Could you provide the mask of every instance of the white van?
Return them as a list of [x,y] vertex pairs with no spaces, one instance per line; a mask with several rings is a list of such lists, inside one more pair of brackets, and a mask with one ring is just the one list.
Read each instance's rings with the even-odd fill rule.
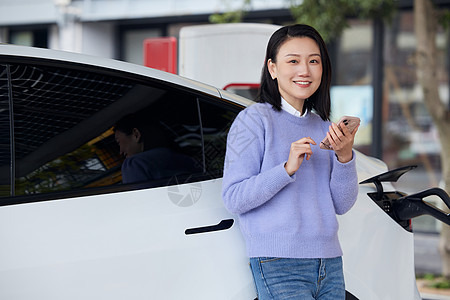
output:
[[[256,295],[236,216],[230,215],[224,208],[221,197],[221,180],[227,132],[236,114],[252,102],[243,98],[198,82],[167,73],[136,65],[77,54],[0,44],[0,299],[15,300],[43,299],[47,300],[96,299],[255,299]],[[388,183],[383,183],[390,175],[373,177],[388,171],[384,162],[356,153],[359,181],[373,178],[373,183],[361,184],[358,201],[349,213],[339,218],[340,238],[344,253],[344,268],[348,299],[412,300],[420,298],[415,282],[414,267],[413,236],[407,220],[389,210],[403,194],[385,192],[393,187]],[[112,127],[122,116],[138,111],[145,113],[151,121],[159,124],[178,152],[193,159],[198,167],[196,171],[130,184],[121,184],[121,158]],[[407,168],[394,173],[394,177],[405,172]]]

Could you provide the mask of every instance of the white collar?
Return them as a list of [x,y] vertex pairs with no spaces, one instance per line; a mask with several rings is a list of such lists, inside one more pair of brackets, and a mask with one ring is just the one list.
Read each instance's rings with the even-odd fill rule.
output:
[[306,110],[305,113],[303,115],[290,104],[282,97],[281,98],[281,108],[287,112],[297,117],[302,117],[306,116],[307,112]]

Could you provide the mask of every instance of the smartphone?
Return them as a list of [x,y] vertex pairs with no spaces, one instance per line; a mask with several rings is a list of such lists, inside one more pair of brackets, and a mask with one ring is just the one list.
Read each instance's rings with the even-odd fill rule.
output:
[[[360,124],[360,120],[358,117],[348,116],[343,116],[338,122],[337,124],[340,130],[342,131],[341,127],[343,123],[351,133],[355,130],[356,127]],[[320,146],[320,148],[328,150],[333,150],[331,146],[327,136],[321,141]]]

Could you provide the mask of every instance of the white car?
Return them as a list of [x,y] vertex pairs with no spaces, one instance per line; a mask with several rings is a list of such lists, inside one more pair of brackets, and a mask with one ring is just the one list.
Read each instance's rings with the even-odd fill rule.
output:
[[[235,116],[252,101],[198,82],[142,66],[66,52],[6,45],[0,45],[0,299],[15,300],[43,299],[47,300],[94,299],[256,299],[256,294],[236,216],[226,212],[221,199],[221,180],[227,132]],[[408,221],[417,211],[398,215],[392,207],[410,201],[397,192],[389,193],[381,190],[393,190],[387,175],[377,176],[388,171],[384,162],[357,153],[358,180],[375,179],[361,185],[358,200],[350,212],[340,218],[340,239],[344,253],[344,269],[348,299],[381,300],[421,299],[415,284],[413,239]],[[195,160],[199,167],[198,171],[143,182],[121,184],[121,157],[111,128],[116,121],[126,114],[145,110],[149,119],[161,125],[177,150]],[[408,169],[394,171],[394,178]]]

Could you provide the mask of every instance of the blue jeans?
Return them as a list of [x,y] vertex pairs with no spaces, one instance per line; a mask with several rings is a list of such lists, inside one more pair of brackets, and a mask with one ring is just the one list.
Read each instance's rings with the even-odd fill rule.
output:
[[325,259],[304,259],[282,258],[269,258],[261,257],[259,258],[250,258],[250,265],[257,290],[259,300],[264,300],[273,299],[278,300],[282,299],[317,300],[345,300],[345,286],[343,272],[342,259],[341,257]]

